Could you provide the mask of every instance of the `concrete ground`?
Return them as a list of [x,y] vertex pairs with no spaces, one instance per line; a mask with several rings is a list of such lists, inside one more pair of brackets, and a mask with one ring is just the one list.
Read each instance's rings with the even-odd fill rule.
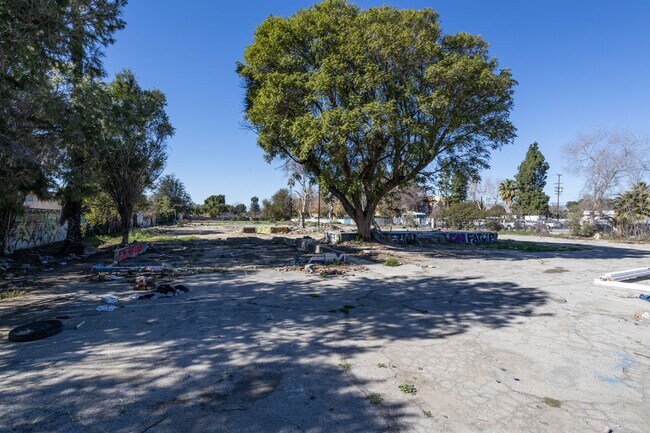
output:
[[[299,271],[278,270],[271,259],[266,266],[227,265],[224,272],[182,276],[165,280],[184,284],[192,290],[181,296],[149,300],[128,300],[133,284],[123,281],[88,282],[85,263],[39,277],[38,289],[25,296],[0,302],[0,432],[563,432],[648,432],[650,424],[648,393],[650,386],[650,321],[633,317],[650,309],[650,303],[638,299],[638,292],[592,285],[593,279],[606,272],[649,265],[650,246],[517,236],[516,240],[579,244],[583,249],[539,253],[450,246],[408,247],[388,250],[406,264],[395,268],[373,263],[352,267],[346,274],[326,277]],[[27,343],[10,343],[4,335],[13,327],[32,320],[58,317],[64,317],[65,330],[49,338]],[[95,310],[102,295],[117,295],[123,308],[102,314]],[[202,242],[200,247],[209,255],[213,245]]]

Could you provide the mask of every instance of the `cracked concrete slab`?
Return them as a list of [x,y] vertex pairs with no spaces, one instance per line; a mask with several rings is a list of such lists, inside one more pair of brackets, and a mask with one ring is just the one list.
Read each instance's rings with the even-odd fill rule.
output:
[[[125,282],[92,282],[71,278],[65,286],[0,303],[0,334],[30,317],[49,318],[66,314],[64,331],[52,337],[28,343],[0,341],[0,431],[41,432],[401,432],[571,432],[584,431],[645,432],[650,424],[647,393],[650,386],[650,321],[634,319],[633,313],[650,310],[647,304],[623,290],[596,286],[590,281],[606,269],[628,269],[648,262],[650,247],[584,241],[587,250],[535,253],[510,251],[411,249],[399,252],[413,261],[392,269],[376,263],[363,271],[326,278],[302,272],[281,272],[271,268],[181,277],[190,292],[180,297],[151,300],[127,300],[132,286]],[[94,312],[98,295],[117,294],[123,307],[113,313]],[[413,385],[415,394],[402,393],[399,385]],[[371,394],[379,397],[378,405],[368,400]],[[566,272],[545,272],[562,267]],[[76,331],[75,323],[87,322]]]

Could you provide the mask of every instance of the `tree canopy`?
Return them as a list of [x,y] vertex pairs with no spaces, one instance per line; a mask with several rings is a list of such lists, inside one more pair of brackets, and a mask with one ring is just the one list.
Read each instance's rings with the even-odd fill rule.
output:
[[549,196],[544,193],[549,166],[539,148],[536,142],[530,145],[525,158],[518,168],[518,172],[515,176],[516,194],[514,198],[516,211],[525,215],[536,215],[547,214],[549,209]]
[[102,187],[114,202],[121,219],[122,243],[128,244],[131,221],[135,206],[146,189],[152,187],[164,168],[166,161],[166,140],[174,134],[174,130],[165,111],[166,103],[165,95],[160,90],[145,90],[140,87],[132,71],[126,70],[117,75],[106,88],[111,101],[111,108],[107,117],[105,134],[106,142],[100,150],[101,158],[98,166]]
[[432,10],[401,10],[386,6],[364,10],[344,0],[326,0],[286,18],[268,17],[256,30],[252,44],[246,48],[243,60],[237,67],[245,88],[245,119],[258,135],[258,143],[265,151],[266,159],[290,159],[299,163],[314,176],[322,187],[336,197],[356,223],[361,236],[370,239],[370,224],[380,200],[398,186],[410,183],[419,176],[437,171],[437,160],[444,157],[474,167],[487,167],[489,151],[513,140],[515,129],[509,120],[514,82],[508,69],[500,69],[497,61],[488,55],[488,43],[480,37],[464,33],[444,35],[440,29],[437,13]]

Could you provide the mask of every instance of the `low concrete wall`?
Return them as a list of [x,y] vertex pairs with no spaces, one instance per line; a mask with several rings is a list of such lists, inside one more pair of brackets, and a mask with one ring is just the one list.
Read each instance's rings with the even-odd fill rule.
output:
[[60,224],[61,210],[57,209],[26,209],[25,213],[17,217],[16,225],[8,244],[8,252],[16,250],[32,248],[65,240],[67,232],[67,224],[63,225]]
[[[380,232],[374,232],[380,241],[399,244],[414,244],[421,240],[432,242],[470,244],[474,245],[478,244],[494,242],[498,240],[498,233],[494,232],[452,231],[419,231],[398,230],[400,231]],[[327,232],[326,237],[328,244],[334,245],[356,239],[358,236],[357,232]]]
[[289,233],[290,229],[288,226],[260,226],[256,227],[256,233],[259,234],[284,234]]

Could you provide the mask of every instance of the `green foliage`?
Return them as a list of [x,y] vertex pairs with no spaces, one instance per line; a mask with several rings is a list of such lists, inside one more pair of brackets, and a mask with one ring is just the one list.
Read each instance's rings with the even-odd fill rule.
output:
[[524,215],[541,215],[548,214],[549,210],[549,196],[543,192],[546,182],[549,166],[540,150],[537,143],[532,143],[529,147],[524,160],[518,168],[518,171],[515,177],[516,189],[515,206],[518,212]]
[[407,394],[415,395],[417,393],[417,389],[414,385],[410,384],[402,384],[397,387],[401,390],[401,391]]
[[517,185],[515,181],[511,179],[506,179],[499,184],[499,195],[505,204],[505,209],[507,213],[511,213],[512,209],[513,202],[516,196],[517,192]]
[[500,231],[504,229],[504,227],[498,220],[492,219],[488,219],[482,227],[482,229],[492,231]]
[[261,211],[261,209],[259,203],[259,198],[256,196],[252,196],[249,208],[249,212],[254,219]]
[[275,193],[270,200],[263,200],[262,205],[263,205],[261,214],[262,218],[274,221],[286,221],[291,219],[293,207],[293,201],[288,189],[282,188]]
[[451,185],[451,189],[449,197],[449,204],[458,203],[466,201],[468,196],[469,182],[469,177],[465,170],[456,168],[452,172]]
[[186,214],[192,211],[193,203],[190,196],[187,192],[183,183],[173,173],[162,177],[157,186],[152,196],[154,203],[155,212],[160,221],[165,222],[172,222],[182,214]]
[[119,214],[112,199],[105,193],[101,192],[93,196],[84,198],[83,203],[84,214],[88,225],[92,230],[92,233],[101,234],[110,233],[112,228],[116,227],[119,220]]
[[25,290],[15,289],[9,289],[5,290],[0,290],[0,300],[8,299],[21,296],[27,293]]
[[486,212],[486,216],[496,218],[505,216],[507,214],[506,210],[503,206],[496,204],[495,205],[489,208]]
[[391,258],[386,259],[384,263],[384,266],[393,267],[401,266],[403,264],[396,259],[391,257]]
[[464,202],[460,203],[454,203],[450,205],[442,210],[441,217],[445,222],[448,228],[461,230],[474,228],[474,221],[483,218],[483,213],[478,204],[473,202]]
[[647,236],[647,229],[638,223],[650,217],[650,188],[644,181],[633,185],[631,189],[617,196],[614,201],[615,218],[620,230],[620,234],[624,236],[633,236],[637,237],[641,235]]
[[361,235],[369,241],[371,220],[381,199],[397,187],[438,169],[439,158],[458,160],[460,165],[483,168],[487,166],[489,151],[511,141],[516,131],[509,120],[514,82],[508,69],[499,69],[497,61],[488,55],[488,44],[481,37],[467,34],[443,35],[438,22],[438,14],[432,10],[401,10],[386,6],[363,10],[343,0],[326,0],[286,18],[274,16],[267,18],[256,30],[253,43],[246,48],[243,61],[237,67],[245,88],[245,118],[256,132],[267,159],[291,159],[299,163],[317,180],[320,186],[338,199],[347,213],[354,219]]
[[629,190],[617,196],[614,201],[614,207],[616,219],[623,224],[629,224],[645,218],[650,217],[650,189],[645,182],[639,182]]
[[225,197],[225,195],[221,194],[219,195],[212,195],[205,199],[204,204],[204,210],[210,217],[215,218],[219,216],[222,213],[226,212],[227,208]]
[[106,87],[111,103],[110,115],[106,120],[105,132],[106,142],[101,151],[101,158],[98,166],[102,188],[113,200],[120,216],[123,244],[128,243],[130,225],[135,208],[146,189],[152,187],[164,168],[167,156],[166,151],[166,140],[173,135],[174,130],[165,111],[166,101],[165,95],[160,90],[142,90],[131,71],[125,70],[117,75]]
[[368,394],[367,399],[373,404],[378,404],[382,403],[383,399],[379,394],[372,393],[374,394]]

